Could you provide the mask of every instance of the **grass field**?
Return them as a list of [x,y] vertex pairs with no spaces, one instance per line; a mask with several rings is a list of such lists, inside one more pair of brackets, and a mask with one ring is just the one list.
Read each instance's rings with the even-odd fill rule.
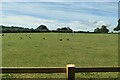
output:
[[[107,66],[118,66],[118,35],[116,34],[89,34],[67,33],[10,33],[8,34],[4,34],[4,36],[2,36],[2,53],[3,51],[2,58],[2,66],[5,67],[65,67],[66,65],[71,63],[76,65],[76,67],[84,67]],[[22,36],[22,40],[21,38]]]

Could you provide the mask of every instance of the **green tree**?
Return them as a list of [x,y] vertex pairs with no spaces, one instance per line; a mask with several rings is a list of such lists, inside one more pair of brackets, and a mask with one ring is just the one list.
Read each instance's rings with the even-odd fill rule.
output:
[[60,32],[73,32],[73,30],[68,27],[64,27],[62,28],[57,28],[57,31]]
[[49,31],[49,30],[45,25],[41,25],[37,27],[36,30],[37,31]]
[[120,29],[120,18],[118,21],[118,24],[116,28],[114,28],[114,31],[119,31]]
[[107,26],[103,25],[100,30],[101,33],[108,33],[109,31],[107,28]]
[[94,31],[94,32],[99,33],[100,33],[100,29],[98,28],[97,27]]
[[101,28],[96,28],[94,31],[94,32],[99,33],[108,33],[109,31],[107,28],[107,26],[103,25],[102,24]]

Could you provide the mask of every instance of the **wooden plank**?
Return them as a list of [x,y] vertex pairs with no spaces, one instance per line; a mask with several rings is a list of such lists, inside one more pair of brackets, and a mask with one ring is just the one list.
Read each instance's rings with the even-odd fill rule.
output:
[[[1,71],[2,69],[2,73],[66,73],[66,68],[58,68],[60,67],[56,68],[40,68],[38,67],[39,68],[35,67],[28,67],[30,68],[26,67],[28,68],[22,67],[18,68],[20,67],[11,67],[13,68],[9,67],[3,67],[1,68],[0,69]],[[75,73],[86,72],[120,72],[120,67],[98,67],[94,68],[75,68]]]
[[66,73],[66,68],[13,68],[15,67],[11,68],[4,68],[4,67],[0,69],[1,71],[2,69],[2,73]]
[[73,64],[69,64],[66,66],[66,70],[67,80],[75,80],[75,65]]
[[84,72],[120,72],[120,67],[97,67],[95,68],[75,68],[75,72],[77,73]]

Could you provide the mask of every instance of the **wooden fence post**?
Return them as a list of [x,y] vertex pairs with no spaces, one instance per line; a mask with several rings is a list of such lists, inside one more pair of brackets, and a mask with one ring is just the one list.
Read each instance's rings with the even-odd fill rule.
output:
[[75,65],[73,64],[68,64],[66,67],[67,80],[75,80]]

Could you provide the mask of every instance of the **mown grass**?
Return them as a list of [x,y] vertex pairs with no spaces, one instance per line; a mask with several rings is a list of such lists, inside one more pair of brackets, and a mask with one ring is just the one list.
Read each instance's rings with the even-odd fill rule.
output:
[[[47,74],[3,74],[3,78],[66,78],[66,74],[64,73],[51,73]],[[103,73],[97,73],[99,72],[95,73],[91,72],[93,73],[76,73],[75,77],[78,78],[117,78],[118,77],[117,74],[119,73],[115,72],[117,73],[107,73],[109,72]]]
[[[3,36],[2,37],[2,52],[3,50],[2,59],[2,66],[5,67],[65,67],[67,63],[68,64],[72,64],[71,63],[76,65],[76,67],[87,67],[106,66],[118,66],[118,35],[116,34],[77,34],[70,33],[72,34],[66,33],[14,33],[12,34],[6,34]],[[117,73],[114,75],[114,73],[111,74],[115,76]],[[79,77],[79,73],[77,76]],[[62,40],[62,41],[60,40],[61,38]],[[22,36],[22,40],[21,38]]]

